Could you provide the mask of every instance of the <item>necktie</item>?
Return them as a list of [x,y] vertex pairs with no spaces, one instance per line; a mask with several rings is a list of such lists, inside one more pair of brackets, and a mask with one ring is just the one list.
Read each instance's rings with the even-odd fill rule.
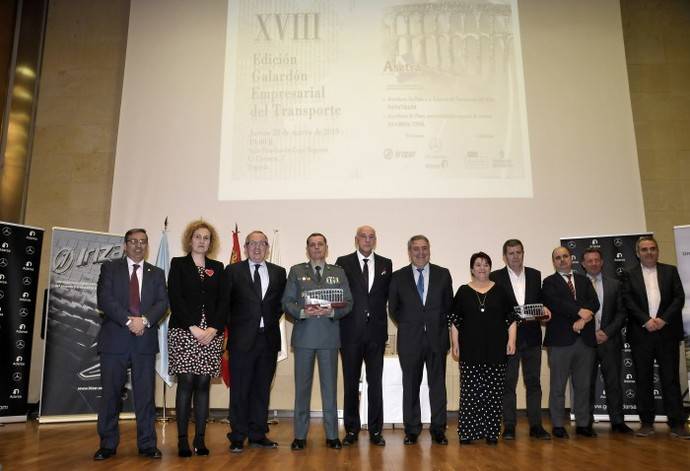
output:
[[259,273],[260,264],[256,264],[254,265],[255,269],[253,275],[253,284],[257,293],[261,299],[262,297],[262,288],[261,279]]
[[321,268],[320,266],[316,266],[315,269],[316,270],[315,277],[315,281],[318,283],[322,282],[321,281],[321,275],[320,270],[321,272]]
[[368,259],[364,257],[363,261],[364,263],[362,272],[365,286],[366,286],[367,291],[369,291],[369,272]]
[[565,275],[567,278],[568,279],[567,284],[571,294],[574,299],[576,298],[575,289],[574,285],[572,281],[572,273],[570,274],[565,274]]
[[423,305],[424,303],[424,277],[423,273],[424,269],[422,268],[417,268],[418,273],[419,271],[419,276],[417,282],[417,290],[419,295]]
[[140,316],[140,304],[139,283],[137,273],[137,271],[140,265],[134,263],[131,277],[129,283],[129,309],[130,313],[134,316]]

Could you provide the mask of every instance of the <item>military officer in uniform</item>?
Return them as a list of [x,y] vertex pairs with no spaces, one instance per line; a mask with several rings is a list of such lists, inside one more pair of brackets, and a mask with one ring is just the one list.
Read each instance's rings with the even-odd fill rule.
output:
[[[284,311],[294,323],[291,340],[295,356],[294,366],[295,382],[294,429],[294,440],[291,446],[292,450],[301,450],[305,448],[310,416],[310,404],[314,367],[314,358],[318,361],[324,425],[326,436],[326,445],[331,448],[340,449],[342,444],[338,436],[337,407],[337,360],[340,343],[339,320],[350,312],[353,302],[347,278],[343,268],[325,263],[328,249],[326,237],[319,233],[313,233],[307,238],[306,245],[309,262],[294,265],[290,270],[282,301]],[[311,290],[338,289],[342,290],[342,307],[334,307],[324,303],[316,304],[305,303],[305,295]]]

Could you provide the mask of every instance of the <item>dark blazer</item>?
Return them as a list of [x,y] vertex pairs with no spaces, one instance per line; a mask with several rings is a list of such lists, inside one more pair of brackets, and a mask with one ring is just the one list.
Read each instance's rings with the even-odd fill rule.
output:
[[240,262],[228,265],[225,269],[222,293],[222,311],[229,330],[228,350],[249,351],[254,345],[260,324],[260,318],[264,317],[264,333],[269,346],[273,351],[279,352],[281,345],[279,322],[283,313],[281,302],[286,282],[286,270],[282,267],[266,261],[269,283],[266,293],[262,299],[255,289],[253,283],[249,260]]
[[[392,274],[392,263],[390,259],[374,254],[374,278],[371,290],[365,285],[357,253],[353,253],[339,257],[335,264],[341,267],[345,271],[354,300],[352,311],[340,321],[340,328],[341,344],[356,344],[365,339],[384,345],[387,340],[387,305],[390,281]],[[370,317],[367,323],[367,311]]]
[[219,311],[220,290],[222,285],[221,281],[223,276],[223,263],[207,258],[205,260],[206,273],[203,283],[200,277],[196,266],[191,254],[186,256],[172,258],[168,278],[168,293],[170,302],[171,314],[169,326],[186,329],[193,325],[198,326],[201,320],[202,306],[204,308],[208,326],[213,327],[221,333],[224,329],[224,319]]
[[621,284],[617,279],[602,276],[604,298],[603,303],[601,317],[601,329],[606,334],[608,338],[607,342],[622,343],[622,338],[621,331],[627,319],[627,315],[624,304]]
[[[675,266],[661,263],[657,263],[657,277],[661,298],[657,317],[661,318],[668,324],[659,331],[663,338],[673,341],[679,341],[683,339],[682,311],[685,301],[685,295],[681,279]],[[628,310],[628,339],[632,342],[642,340],[651,334],[642,326],[650,319],[648,301],[641,266],[637,265],[627,271],[623,289],[625,306]]]
[[97,287],[97,299],[98,307],[104,314],[102,325],[98,336],[98,353],[124,353],[133,352],[145,354],[154,354],[158,352],[157,324],[167,312],[168,304],[164,271],[144,261],[143,270],[140,307],[141,315],[147,318],[151,325],[142,336],[136,336],[132,334],[126,324],[130,315],[129,308],[129,273],[126,258],[106,262],[102,264]]
[[[542,341],[542,332],[540,322],[518,322],[516,347],[532,347],[537,346],[541,347]],[[541,274],[538,270],[528,267],[524,267],[525,277],[525,304],[531,304],[542,303],[541,282]],[[491,272],[490,279],[504,288],[514,306],[518,305],[513,289],[507,266],[501,269]]]
[[578,312],[581,308],[590,309],[594,314],[599,308],[599,301],[595,290],[590,280],[583,275],[573,272],[573,278],[577,299],[573,299],[567,283],[561,274],[556,272],[544,279],[542,290],[544,304],[551,310],[552,318],[547,324],[544,342],[544,346],[568,346],[574,344],[578,336],[582,338],[584,344],[596,348],[595,325],[594,319],[587,323],[579,335],[572,328],[575,322],[580,319]]
[[447,352],[450,346],[448,326],[448,316],[452,309],[453,301],[452,279],[449,270],[430,263],[428,290],[425,306],[421,302],[415,283],[411,265],[401,268],[393,273],[389,290],[389,312],[398,329],[397,338],[397,348],[400,356],[419,351],[425,332],[429,340],[431,350],[435,352]]

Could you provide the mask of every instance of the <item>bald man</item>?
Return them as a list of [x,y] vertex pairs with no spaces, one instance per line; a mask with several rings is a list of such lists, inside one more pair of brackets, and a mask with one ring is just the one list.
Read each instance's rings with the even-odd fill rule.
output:
[[344,423],[346,435],[343,441],[344,446],[351,446],[357,441],[361,426],[359,412],[359,383],[363,362],[366,366],[368,392],[368,427],[371,444],[384,447],[385,441],[381,434],[383,422],[382,374],[383,370],[383,358],[387,337],[387,302],[392,270],[392,261],[375,253],[377,238],[375,229],[370,226],[361,226],[356,231],[354,241],[356,248],[355,252],[339,257],[336,262],[346,273],[354,301],[352,312],[340,321],[341,353],[344,381]]

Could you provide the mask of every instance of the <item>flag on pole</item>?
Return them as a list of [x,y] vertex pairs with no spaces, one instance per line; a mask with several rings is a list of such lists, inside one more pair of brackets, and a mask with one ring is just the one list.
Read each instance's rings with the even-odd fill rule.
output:
[[[284,315],[281,319],[279,324],[281,341],[281,347],[276,360],[279,362],[287,359],[289,350],[287,341],[285,316]],[[273,229],[273,240],[270,253],[269,261],[280,266],[280,254],[279,233],[279,229]]]
[[[158,374],[170,388],[172,385],[172,379],[168,372],[168,331],[169,315],[166,315],[160,323],[158,330],[158,335],[159,353],[157,354],[155,370]],[[157,255],[155,265],[164,271],[166,281],[168,276],[170,265],[169,249],[167,237],[167,230],[168,218],[166,217],[164,224],[164,228],[162,232]]]
[[[225,385],[229,388],[231,383],[229,363],[229,353],[227,350],[227,345],[229,333],[227,326],[226,325],[224,332],[223,351],[223,355],[221,359],[221,376]],[[232,238],[233,242],[229,263],[230,264],[236,263],[241,261],[241,253],[239,239],[239,231],[236,223]]]

